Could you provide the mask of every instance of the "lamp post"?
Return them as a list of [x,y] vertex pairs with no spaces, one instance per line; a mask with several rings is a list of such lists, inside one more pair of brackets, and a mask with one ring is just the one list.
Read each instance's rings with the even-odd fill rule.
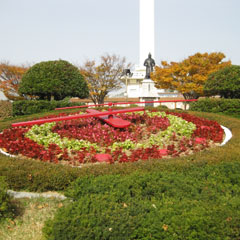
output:
[[125,91],[126,102],[128,98],[127,90],[128,86],[128,79],[134,74],[130,72],[132,71],[129,69],[124,69],[123,74],[123,75],[125,78],[126,92]]

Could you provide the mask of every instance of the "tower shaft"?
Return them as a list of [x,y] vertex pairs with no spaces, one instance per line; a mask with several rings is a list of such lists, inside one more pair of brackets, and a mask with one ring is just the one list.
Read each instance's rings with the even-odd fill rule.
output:
[[140,13],[139,11],[140,19],[140,66],[143,66],[144,61],[147,57],[149,53],[151,53],[153,58],[155,58],[155,46],[154,48],[155,43],[154,18],[154,0],[140,0]]

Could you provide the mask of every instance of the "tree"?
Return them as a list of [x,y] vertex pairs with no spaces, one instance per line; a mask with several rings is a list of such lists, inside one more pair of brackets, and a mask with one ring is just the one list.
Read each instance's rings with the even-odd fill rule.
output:
[[9,100],[19,100],[24,98],[18,94],[19,85],[23,75],[27,70],[28,68],[24,66],[20,66],[12,65],[7,62],[4,62],[0,63],[0,89]]
[[107,55],[101,56],[101,61],[98,66],[95,61],[86,61],[84,65],[80,69],[81,74],[84,76],[88,84],[89,91],[90,97],[95,104],[100,104],[104,103],[104,99],[109,92],[113,90],[116,90],[122,87],[122,83],[121,76],[124,69],[130,67],[130,63],[126,64],[126,59],[115,55],[105,54]]
[[19,89],[20,94],[25,94],[37,96],[40,99],[57,100],[61,100],[66,97],[76,97],[83,98],[88,97],[88,89],[87,84],[83,77],[80,73],[77,67],[74,66],[68,62],[63,60],[53,61],[41,62],[31,67],[23,76]]
[[157,65],[155,68],[155,72],[153,72],[151,76],[153,81],[155,82],[155,86],[158,88],[176,90],[181,93],[182,93],[185,99],[190,99],[197,98],[203,95],[203,87],[208,77],[208,75],[214,72],[231,64],[230,60],[226,62],[221,61],[225,58],[225,54],[218,52],[220,53],[209,53],[200,54],[202,53],[197,53],[178,63],[176,62],[167,63],[166,61],[162,61],[162,66],[158,67]]
[[221,97],[228,98],[240,98],[240,66],[235,65],[231,65],[209,75],[209,76],[204,86],[204,92],[207,96],[220,95]]

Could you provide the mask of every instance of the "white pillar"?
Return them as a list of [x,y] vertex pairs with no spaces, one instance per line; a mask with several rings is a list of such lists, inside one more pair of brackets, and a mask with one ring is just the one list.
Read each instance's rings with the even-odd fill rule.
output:
[[154,30],[154,0],[140,0],[140,63],[140,67],[143,67],[144,61],[147,58],[149,53],[151,53],[153,59],[155,56],[154,42],[155,37]]

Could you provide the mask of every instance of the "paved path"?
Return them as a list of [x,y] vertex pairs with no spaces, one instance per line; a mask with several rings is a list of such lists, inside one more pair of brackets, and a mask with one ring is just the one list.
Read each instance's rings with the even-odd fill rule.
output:
[[56,198],[62,200],[63,200],[67,198],[65,196],[60,194],[56,192],[39,193],[25,192],[17,192],[12,190],[8,190],[7,193],[11,196],[16,199],[19,198],[37,198],[41,197],[48,198]]

